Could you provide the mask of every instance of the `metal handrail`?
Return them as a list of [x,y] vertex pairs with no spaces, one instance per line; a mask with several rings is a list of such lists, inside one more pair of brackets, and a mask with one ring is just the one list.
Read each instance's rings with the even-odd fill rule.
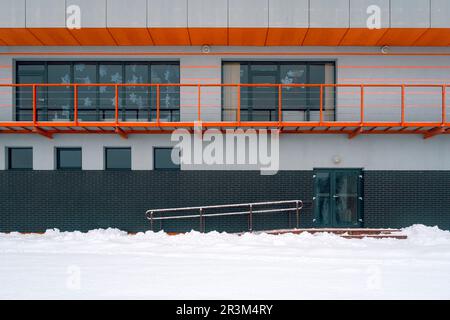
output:
[[[257,202],[253,203],[233,204],[206,206],[186,207],[163,209],[151,209],[146,211],[146,217],[150,222],[152,232],[155,221],[184,219],[193,218],[199,218],[199,224],[200,232],[204,232],[204,219],[207,217],[232,216],[241,215],[248,215],[248,227],[249,231],[253,231],[253,215],[258,213],[289,212],[296,211],[296,228],[299,228],[300,211],[303,207],[303,200],[289,200],[287,201]],[[242,211],[219,213],[204,214],[204,211],[210,209],[222,209],[241,208],[243,207],[248,207],[249,211]],[[173,216],[155,217],[155,214],[173,212],[194,211],[198,210],[199,214]],[[292,204],[296,206],[288,208],[278,208],[254,210],[255,207],[262,206],[272,206],[281,205],[284,204]]]

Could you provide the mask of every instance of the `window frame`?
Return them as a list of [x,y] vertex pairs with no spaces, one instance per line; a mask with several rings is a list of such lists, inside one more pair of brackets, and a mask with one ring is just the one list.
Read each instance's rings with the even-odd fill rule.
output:
[[[181,171],[181,163],[175,168],[157,168],[156,163],[156,152],[159,150],[173,150],[178,148],[172,147],[153,147],[153,170],[158,171]],[[181,152],[181,150],[178,151]]]
[[[82,149],[81,147],[56,147],[55,150],[56,161],[55,162],[55,167],[57,171],[79,171],[83,170],[83,166]],[[80,167],[61,167],[60,162],[60,151],[80,151],[81,160]]]
[[[272,60],[261,60],[263,61],[255,60],[222,60],[221,69],[221,82],[224,83],[224,65],[227,63],[238,63],[242,65],[246,65],[248,69],[247,76],[247,80],[246,84],[248,84],[250,75],[250,69],[252,65],[273,65],[277,66],[277,78],[280,79],[281,73],[281,65],[287,65],[303,64],[307,67],[307,72],[306,77],[309,84],[311,76],[310,70],[310,66],[314,65],[318,65],[333,64],[334,69],[333,72],[334,83],[337,84],[337,60],[278,60],[280,61]],[[224,121],[224,87],[222,87],[221,94],[221,121]],[[337,96],[335,93],[334,98],[334,103],[333,118],[336,119]],[[307,96],[307,100],[309,101],[311,95],[310,88],[307,88],[306,92]],[[248,110],[249,108],[241,109],[242,110]],[[253,122],[254,120],[249,121]]]
[[[132,171],[132,147],[104,147],[104,153],[103,151],[104,157],[104,171]],[[129,150],[130,154],[130,164],[129,168],[108,168],[108,150]]]
[[[34,169],[34,162],[33,147],[6,147],[6,164],[5,169],[8,171],[33,171]],[[11,160],[11,151],[14,150],[19,150],[17,149],[24,150],[31,150],[31,168],[12,168],[11,165],[12,161]]]
[[[40,73],[43,77],[43,83],[49,83],[48,65],[68,64],[70,67],[70,84],[75,84],[75,73],[74,66],[77,64],[94,64],[96,67],[96,83],[100,83],[99,70],[102,64],[120,65],[122,70],[122,84],[126,84],[125,70],[127,65],[139,64],[148,66],[148,83],[152,83],[152,66],[165,65],[178,66],[178,84],[181,83],[181,67],[180,60],[164,60],[160,61],[138,60],[14,60],[14,83],[18,84],[19,77],[25,75],[36,75],[36,72],[26,73],[19,73],[20,66],[25,65],[44,65],[44,70]],[[100,93],[100,87],[96,86],[95,90],[96,94],[96,99],[92,108],[95,112],[96,121],[107,121],[108,117],[102,116],[102,109],[100,105],[101,98]],[[20,105],[20,94],[19,90],[15,90],[14,95],[14,119],[18,121],[22,111],[30,110]],[[41,116],[43,121],[53,121],[48,119],[48,90],[43,91],[45,102],[40,102],[41,108],[38,113],[38,117]],[[175,122],[180,121],[181,110],[181,97],[180,90],[178,90],[178,107],[170,109],[170,122]],[[156,106],[152,105],[153,100],[156,99],[156,93],[152,93],[152,89],[149,89],[148,96],[148,111],[156,113]],[[120,118],[125,122],[126,114],[126,105],[122,102],[120,106]],[[70,100],[70,108],[69,121],[73,121],[74,113],[74,102],[73,96]],[[126,89],[119,92],[120,101],[126,101]],[[150,115],[148,121],[152,121]],[[174,118],[179,120],[174,121]],[[127,88],[125,85],[123,88]]]

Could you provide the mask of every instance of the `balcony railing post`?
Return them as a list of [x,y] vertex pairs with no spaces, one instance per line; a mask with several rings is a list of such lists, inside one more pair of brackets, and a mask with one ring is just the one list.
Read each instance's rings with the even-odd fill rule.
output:
[[364,121],[364,85],[361,85],[360,88],[360,94],[361,98],[360,105],[360,122],[361,126],[363,125]]
[[296,201],[296,228],[299,229],[299,214],[300,212],[299,201]]
[[237,86],[237,121],[240,126],[241,120],[241,86],[239,83]]
[[74,121],[75,125],[78,125],[78,85],[75,84],[74,87]]
[[405,86],[403,83],[401,86],[401,126],[403,127],[405,124]]
[[156,89],[156,117],[157,123],[160,123],[160,84],[157,84]]
[[320,125],[324,124],[323,123],[323,90],[324,88],[322,83],[320,86],[320,104],[319,108],[320,107],[319,116],[320,118],[319,117]]
[[197,85],[198,89],[197,95],[198,101],[198,107],[197,105],[198,109],[197,112],[198,116],[197,118],[198,122],[201,122],[201,85],[199,84]]
[[446,85],[443,85],[442,88],[442,126],[445,126],[446,122],[447,122],[446,117]]
[[33,97],[32,102],[33,108],[32,115],[33,121],[33,125],[36,126],[37,120],[37,87],[38,86],[34,85],[32,87],[32,93]]
[[115,88],[115,122],[117,126],[119,122],[119,87],[116,83]]
[[278,86],[278,120],[280,129],[281,129],[282,117],[282,86],[280,83]]

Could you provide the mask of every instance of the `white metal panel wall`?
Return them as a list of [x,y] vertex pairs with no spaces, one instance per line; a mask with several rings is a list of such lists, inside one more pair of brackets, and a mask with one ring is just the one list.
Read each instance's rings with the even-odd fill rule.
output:
[[315,0],[310,2],[310,28],[345,28],[349,27],[349,0]]
[[390,25],[390,0],[350,0],[350,28],[367,28],[367,19],[369,15],[366,10],[371,6],[378,6],[381,10],[381,28],[388,28]]
[[269,27],[276,28],[307,28],[309,24],[309,0],[269,0]]
[[72,5],[76,5],[80,7],[81,13],[81,28],[105,28],[107,19],[106,18],[106,12],[107,0],[66,0],[67,7]]
[[263,28],[268,27],[268,0],[229,0],[229,27],[236,27],[259,28]]
[[[426,140],[419,136],[391,135],[387,137],[382,135],[362,136],[350,140],[344,135],[282,135],[280,139],[280,170],[310,170],[321,167],[342,168],[362,168],[366,170],[450,170],[450,142],[447,136],[439,136]],[[6,165],[6,156],[5,152],[7,147],[33,147],[34,170],[55,170],[55,147],[82,147],[83,170],[104,170],[104,147],[132,147],[132,170],[153,170],[153,147],[172,147],[175,143],[170,140],[170,135],[134,135],[125,140],[115,135],[90,135],[88,140],[85,135],[58,135],[52,140],[36,135],[28,135],[25,140],[23,135],[0,136],[0,170],[4,170]],[[183,169],[202,170],[246,170],[250,168],[240,165],[216,166],[198,165],[193,167],[183,166]],[[335,159],[341,160],[336,164]]]
[[430,27],[430,0],[391,0],[391,28],[426,28]]
[[30,28],[49,28],[53,27],[58,28],[62,28],[66,26],[66,8],[65,1],[57,0],[35,0],[31,1],[26,1],[26,26]]
[[107,27],[114,27],[147,28],[147,0],[129,0],[125,1],[121,0],[108,0],[107,5]]
[[189,0],[188,15],[188,23],[189,27],[228,27],[228,0]]
[[187,0],[173,0],[169,1],[165,0],[148,0],[147,5],[148,27],[187,27]]
[[0,28],[25,28],[25,0],[2,0],[0,3]]
[[450,28],[450,20],[449,16],[450,10],[450,1],[446,0],[431,0],[431,27],[434,28]]

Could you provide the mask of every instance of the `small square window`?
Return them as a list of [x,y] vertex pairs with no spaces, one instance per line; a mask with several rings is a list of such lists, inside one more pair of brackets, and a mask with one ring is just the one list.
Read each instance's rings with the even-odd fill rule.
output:
[[60,170],[81,170],[82,168],[82,153],[81,148],[57,148],[57,169]]
[[8,148],[8,169],[11,170],[32,170],[33,168],[33,153],[32,148]]
[[131,170],[131,148],[105,148],[105,164],[106,170]]
[[[154,170],[180,170],[180,160],[179,149],[169,148],[154,148]],[[174,153],[173,151],[179,151]],[[171,156],[174,155],[175,157]]]

